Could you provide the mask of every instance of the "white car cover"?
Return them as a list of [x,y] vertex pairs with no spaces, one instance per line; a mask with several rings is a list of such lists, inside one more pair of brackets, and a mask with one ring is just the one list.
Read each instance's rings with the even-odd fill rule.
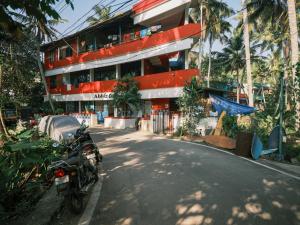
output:
[[60,142],[65,141],[70,139],[69,135],[70,133],[74,135],[75,134],[77,129],[80,128],[80,124],[77,119],[71,116],[60,115],[56,115],[54,116],[46,116],[42,118],[38,126],[39,131],[43,133],[45,133],[53,140]]

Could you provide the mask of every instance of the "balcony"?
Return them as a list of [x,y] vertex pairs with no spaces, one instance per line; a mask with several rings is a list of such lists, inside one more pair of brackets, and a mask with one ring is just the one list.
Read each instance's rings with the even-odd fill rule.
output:
[[[187,81],[191,81],[191,78],[198,75],[198,69],[189,69],[187,70],[181,70],[162,73],[147,75],[134,78],[138,83],[140,91],[145,90],[168,88],[183,87]],[[116,80],[112,80],[108,81],[97,81],[86,83],[80,83],[77,89],[75,86],[70,85],[68,89],[66,85],[61,86],[53,89],[50,89],[50,93],[53,94],[69,95],[74,94],[97,93],[109,93],[113,91],[113,89],[117,82]]]
[[[125,58],[123,60],[129,61],[127,55],[131,53],[140,52],[142,53],[137,57],[143,57],[143,50],[149,50],[145,53],[149,57],[153,56],[150,54],[166,54],[159,51],[148,52],[150,49],[164,45],[170,43],[194,37],[198,37],[200,33],[200,24],[188,24],[183,26],[178,27],[162,32],[156,33],[150,36],[148,36],[127,42],[122,43],[109,47],[100,49],[96,51],[90,52],[86,52],[78,55],[74,55],[57,61],[51,62],[47,61],[45,62],[46,74],[48,75],[52,75],[76,71],[83,69],[88,69],[98,67],[94,64],[99,64],[107,66],[116,64],[121,63],[120,59],[116,60],[116,57],[122,56]],[[59,68],[65,68],[65,69],[54,71],[50,71]],[[137,60],[136,58],[132,57],[132,61]],[[173,47],[172,50],[173,52],[177,50]],[[85,65],[90,62],[91,62],[91,65]],[[101,60],[105,60],[105,63],[101,62]],[[171,52],[171,49],[167,50]],[[98,63],[93,63],[95,61]]]
[[135,13],[133,14],[138,14],[150,9],[154,7],[167,1],[169,0],[140,0],[138,3],[133,6],[132,11]]
[[179,15],[184,15],[186,7],[187,8],[191,4],[192,0],[142,0],[135,5],[134,5],[132,9],[134,13],[134,24],[139,24],[147,26],[158,22],[163,21],[167,18],[168,21],[173,21],[177,19],[178,19]]

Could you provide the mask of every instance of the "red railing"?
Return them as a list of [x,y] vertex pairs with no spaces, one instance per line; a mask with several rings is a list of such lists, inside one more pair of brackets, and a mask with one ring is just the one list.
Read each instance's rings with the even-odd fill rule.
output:
[[106,48],[102,48],[96,51],[91,52],[87,52],[77,55],[52,62],[48,60],[45,62],[45,66],[46,70],[49,70],[57,68],[85,62],[107,58],[114,57],[140,51],[149,48],[184,39],[191,37],[195,37],[200,35],[201,28],[199,24],[188,24],[182,26],[171,29],[167,31],[161,32],[139,39],[123,43],[110,47]]
[[140,0],[138,3],[133,6],[132,11],[136,14],[138,14],[150,9],[154,7],[167,1],[169,0]]
[[[162,73],[142,76],[135,78],[138,83],[140,90],[155,89],[160,88],[183,87],[187,81],[190,81],[192,77],[198,75],[198,69],[189,69],[187,70],[182,70]],[[65,95],[72,94],[93,93],[97,93],[112,92],[117,82],[116,80],[111,80],[109,81],[97,81],[86,83],[80,83],[77,88],[72,85],[70,86],[70,90],[67,90],[67,86],[63,85],[54,89],[50,89],[50,93],[55,94],[61,94]]]

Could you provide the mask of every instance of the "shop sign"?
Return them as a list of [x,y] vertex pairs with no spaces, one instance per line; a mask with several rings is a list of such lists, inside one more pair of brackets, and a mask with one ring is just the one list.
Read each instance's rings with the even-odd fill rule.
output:
[[100,99],[98,100],[104,99],[102,100],[107,99],[112,99],[112,93],[98,93],[94,95],[94,99]]

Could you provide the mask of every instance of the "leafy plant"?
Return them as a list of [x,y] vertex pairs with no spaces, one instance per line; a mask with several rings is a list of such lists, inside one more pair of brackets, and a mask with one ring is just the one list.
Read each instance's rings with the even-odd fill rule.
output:
[[[47,185],[47,168],[51,161],[59,158],[62,153],[61,149],[51,147],[54,142],[45,136],[39,136],[38,132],[36,129],[26,130],[15,136],[16,141],[7,142],[0,150],[0,204],[4,207],[7,217],[16,213],[21,213],[21,209],[24,205],[32,204],[32,202],[36,201],[36,197],[41,192],[43,185]],[[39,139],[35,140],[35,135],[38,135]]]
[[64,109],[62,108],[57,108],[55,112],[57,112],[55,113],[59,115],[64,113]]
[[223,118],[222,128],[226,136],[227,136],[231,138],[235,138],[237,136],[238,130],[237,118],[238,117],[234,116],[225,115]]
[[194,135],[197,133],[196,129],[197,125],[200,121],[200,119],[204,117],[204,107],[201,102],[203,91],[201,83],[194,77],[190,82],[186,83],[185,87],[183,89],[183,94],[179,97],[178,102],[180,109],[184,116],[183,125],[183,130],[187,130],[188,135]]
[[117,84],[114,88],[112,96],[114,106],[115,106],[120,109],[124,117],[125,116],[130,116],[131,114],[139,109],[141,105],[141,96],[139,92],[138,91],[138,87],[137,83],[132,77],[126,76],[118,80]]

